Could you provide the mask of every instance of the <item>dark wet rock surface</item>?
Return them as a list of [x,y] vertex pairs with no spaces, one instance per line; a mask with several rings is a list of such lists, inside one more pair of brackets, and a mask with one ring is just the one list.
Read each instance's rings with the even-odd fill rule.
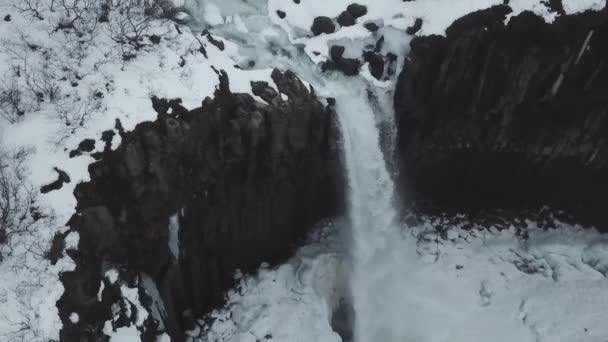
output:
[[[61,274],[61,279],[66,291],[57,304],[63,325],[61,341],[104,341],[102,330],[104,322],[112,318],[113,305],[119,303],[121,317],[114,321],[114,328],[130,324],[134,319],[133,310],[123,310],[119,286],[123,283],[131,287],[138,287],[143,304],[153,307],[155,302],[141,287],[143,273],[156,284],[167,314],[161,323],[150,317],[145,323],[144,341],[155,341],[157,331],[162,325],[175,341],[184,340],[183,331],[192,320],[204,316],[211,309],[223,304],[225,290],[233,287],[233,273],[237,268],[247,272],[257,269],[261,262],[279,262],[288,256],[299,240],[318,220],[342,212],[344,184],[342,168],[339,161],[338,134],[334,109],[322,104],[311,89],[304,86],[293,73],[274,70],[272,77],[283,97],[264,82],[253,82],[252,89],[268,103],[257,102],[249,94],[235,94],[230,91],[228,78],[222,71],[214,99],[206,98],[200,108],[186,111],[177,100],[152,99],[158,115],[157,121],[140,123],[132,132],[120,132],[122,143],[116,150],[105,152],[102,159],[89,166],[90,182],[78,184],[74,193],[78,201],[77,212],[69,222],[70,228],[80,234],[78,249],[66,251],[76,263],[76,270]],[[176,257],[169,247],[169,218],[179,212],[179,251]],[[120,280],[113,285],[103,275],[110,265],[120,271]],[[70,324],[69,315],[78,311],[79,324]],[[99,302],[98,293],[102,282],[106,285]]]
[[447,36],[416,37],[411,43],[412,50],[398,81],[395,98],[395,105],[399,132],[398,151],[401,172],[400,185],[404,198],[410,202],[427,203],[431,207],[475,212],[492,208],[515,209],[537,208],[546,205],[572,213],[578,219],[605,231],[608,226],[608,202],[605,198],[608,190],[608,146],[606,139],[608,124],[608,50],[605,43],[608,38],[608,17],[606,10],[559,17],[551,25],[527,11],[515,17],[506,26],[502,20],[510,11],[509,6],[499,6],[468,15],[456,21],[447,31]]

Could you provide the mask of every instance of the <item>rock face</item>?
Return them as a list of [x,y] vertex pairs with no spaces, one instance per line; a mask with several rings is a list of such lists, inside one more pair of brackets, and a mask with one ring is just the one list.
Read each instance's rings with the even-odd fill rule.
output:
[[608,227],[608,203],[605,198],[608,188],[608,97],[606,93],[608,86],[608,16],[606,10],[559,17],[551,25],[529,12],[513,17],[506,26],[502,21],[510,10],[507,5],[469,14],[455,22],[447,31],[447,37],[438,36],[418,37],[411,42],[411,52],[400,76],[395,95],[395,106],[399,130],[398,155],[401,167],[401,186],[406,200],[440,207],[474,211],[488,208],[525,209],[544,205],[569,211],[577,217],[604,230]]
[[[201,107],[187,112],[177,101],[154,101],[159,116],[156,121],[139,124],[132,132],[122,133],[122,144],[116,151],[104,151],[103,159],[89,166],[91,181],[77,185],[75,195],[78,200],[77,211],[69,226],[80,234],[79,248],[68,252],[76,262],[77,268],[60,276],[66,291],[57,304],[63,324],[61,341],[107,341],[102,332],[104,321],[113,318],[112,306],[120,297],[120,289],[102,276],[110,266],[120,269],[120,277],[132,286],[142,285],[142,273],[153,280],[163,301],[166,317],[161,323],[148,318],[143,340],[155,341],[156,330],[162,325],[175,341],[184,340],[183,332],[192,322],[223,302],[223,291],[233,286],[233,273],[237,268],[246,272],[257,269],[262,261],[275,262],[287,256],[299,238],[319,219],[339,213],[342,209],[344,186],[338,148],[338,137],[333,108],[324,106],[292,73],[275,70],[272,75],[280,93],[288,96],[287,101],[274,89],[263,82],[252,83],[253,92],[269,103],[256,102],[249,94],[231,94],[227,76],[222,71],[214,99],[206,98]],[[170,247],[171,236],[169,228],[170,217],[179,212],[179,247],[177,252]],[[138,286],[142,303],[149,305],[153,302]],[[78,324],[70,324],[69,315],[76,311],[80,318]],[[130,323],[126,317],[116,325]],[[102,281],[105,289],[100,292]]]

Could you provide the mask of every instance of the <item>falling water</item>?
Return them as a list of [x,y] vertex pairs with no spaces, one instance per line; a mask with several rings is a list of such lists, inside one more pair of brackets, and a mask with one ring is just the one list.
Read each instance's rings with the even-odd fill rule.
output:
[[[343,139],[345,164],[349,188],[349,218],[351,223],[350,246],[351,269],[349,294],[355,315],[353,333],[355,342],[403,342],[403,326],[395,322],[394,318],[402,315],[403,305],[396,299],[402,289],[396,288],[403,281],[393,281],[398,258],[396,242],[401,240],[396,222],[397,211],[393,202],[394,186],[385,156],[390,154],[394,138],[392,97],[389,91],[371,84],[362,79],[328,74],[321,75],[316,64],[311,61],[301,48],[291,43],[285,32],[271,24],[265,5],[266,0],[256,0],[245,6],[239,1],[189,0],[191,12],[198,18],[205,19],[204,10],[209,3],[215,6],[221,6],[224,14],[238,14],[247,25],[248,32],[239,31],[230,23],[213,26],[214,32],[239,43],[240,53],[247,58],[241,63],[245,69],[249,61],[255,61],[255,68],[277,67],[291,70],[315,87],[319,96],[334,97]],[[403,52],[409,40],[396,30],[388,28],[384,33],[387,38],[386,45],[394,47],[393,52]],[[263,35],[258,33],[270,29],[277,31],[272,35]],[[334,42],[347,46],[355,43],[347,40]]]
[[403,336],[400,326],[396,324],[393,314],[398,315],[399,308],[394,305],[394,299],[399,289],[391,288],[392,283],[387,279],[392,277],[396,248],[393,244],[400,240],[398,227],[395,223],[397,213],[393,200],[394,184],[387,169],[385,158],[380,145],[380,133],[376,119],[385,108],[375,105],[376,101],[370,101],[364,87],[352,88],[353,92],[336,98],[337,110],[343,136],[346,169],[349,185],[349,214],[351,222],[351,251],[352,263],[351,290],[355,316],[354,338],[356,342],[390,342],[400,340]]

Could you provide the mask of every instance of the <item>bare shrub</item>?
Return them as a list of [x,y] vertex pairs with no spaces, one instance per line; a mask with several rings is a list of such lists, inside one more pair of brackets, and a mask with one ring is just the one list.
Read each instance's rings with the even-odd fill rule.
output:
[[0,80],[0,116],[2,117],[10,123],[16,123],[25,113],[25,103],[23,91],[20,88],[18,83],[15,77],[5,77]]
[[40,20],[45,20],[41,13],[45,9],[46,3],[44,0],[21,0],[16,2],[16,8],[21,12],[33,18]]
[[89,93],[85,98],[74,98],[74,96],[66,97],[56,103],[56,109],[58,117],[66,127],[66,134],[70,134],[79,128],[85,126],[85,121],[95,113],[101,109],[102,105],[101,98],[94,93]]
[[111,39],[120,45],[123,60],[128,60],[134,58],[136,51],[138,51],[150,45],[144,39],[150,35],[151,26],[153,21],[158,19],[161,13],[163,13],[162,9],[156,2],[149,0],[117,0],[114,4],[111,15],[109,29]]
[[22,234],[31,230],[38,219],[32,215],[36,210],[34,206],[36,194],[34,189],[29,184],[26,178],[25,167],[24,162],[28,152],[24,149],[20,149],[15,151],[0,150],[0,244],[4,245],[10,251],[12,248],[11,242],[13,236],[17,234]]

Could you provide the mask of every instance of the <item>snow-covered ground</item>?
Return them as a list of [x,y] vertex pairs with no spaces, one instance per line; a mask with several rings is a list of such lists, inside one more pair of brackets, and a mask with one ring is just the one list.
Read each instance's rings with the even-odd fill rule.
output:
[[[0,148],[11,152],[24,147],[29,151],[25,159],[27,182],[35,189],[56,179],[55,166],[69,174],[71,180],[59,190],[37,195],[36,204],[42,212],[55,218],[37,222],[29,233],[12,237],[13,252],[1,247],[0,271],[0,341],[46,341],[57,338],[61,326],[55,305],[63,291],[58,274],[74,266],[67,255],[54,266],[43,255],[55,233],[62,232],[76,205],[73,190],[79,182],[88,180],[87,166],[94,161],[89,152],[71,159],[68,154],[85,138],[94,138],[95,152],[102,151],[101,132],[115,129],[116,118],[127,131],[138,123],[156,118],[149,97],[181,98],[186,108],[197,107],[205,96],[211,96],[218,80],[214,68],[227,70],[234,92],[251,92],[250,80],[264,80],[272,84],[270,67],[293,68],[302,79],[320,88],[320,93],[331,97],[336,90],[325,86],[316,64],[328,58],[328,46],[339,42],[349,47],[350,53],[385,34],[386,46],[403,60],[408,44],[402,31],[420,17],[424,22],[420,34],[442,34],[453,20],[471,11],[502,3],[502,0],[359,0],[368,7],[368,13],[353,26],[339,29],[333,34],[311,37],[309,31],[314,17],[321,15],[335,17],[352,2],[348,0],[257,0],[244,3],[238,0],[190,0],[173,2],[186,4],[199,22],[191,28],[168,21],[150,21],[143,47],[132,60],[124,61],[111,23],[86,28],[85,36],[77,38],[73,31],[54,30],[68,15],[59,7],[49,11],[50,0],[0,0],[0,84],[5,88],[13,82],[24,88],[29,77],[35,82],[48,81],[41,98],[24,97],[24,115],[12,124],[0,117]],[[473,341],[492,340],[605,342],[608,330],[600,321],[608,309],[608,247],[595,232],[565,225],[553,231],[530,230],[530,239],[522,241],[510,231],[492,233],[454,229],[449,241],[432,236],[429,224],[403,230],[402,260],[391,273],[402,296],[386,306],[403,308],[394,317],[410,333],[411,341]],[[210,341],[254,341],[267,339],[287,341],[340,341],[328,322],[340,293],[346,291],[346,272],[350,269],[341,240],[342,223],[321,229],[323,233],[289,262],[275,269],[262,268],[256,276],[243,276],[240,288],[230,293],[228,305],[201,338]],[[510,0],[515,13],[530,9],[551,21],[554,17],[539,0]],[[566,13],[602,8],[604,0],[563,0]],[[139,340],[135,327],[111,333],[115,342]],[[226,45],[222,51],[196,30],[205,26]],[[376,35],[362,27],[369,20],[385,25]],[[393,82],[378,82],[363,71],[361,76],[376,85],[390,89]],[[78,235],[72,232],[67,238],[67,247],[77,247]],[[27,4],[38,4],[38,13],[27,9]],[[150,40],[152,34],[162,37],[157,45]],[[124,288],[124,296],[133,298],[132,290]],[[285,19],[278,18],[277,9],[286,12]],[[118,135],[114,136],[113,148],[121,142]],[[72,323],[78,323],[78,313],[72,313]],[[88,115],[80,126],[79,115]]]
[[[401,341],[442,342],[501,341],[542,342],[574,341],[605,342],[608,335],[608,328],[604,323],[608,302],[608,239],[593,231],[562,223],[553,230],[542,230],[532,222],[528,222],[529,239],[522,238],[515,228],[499,231],[493,228],[476,226],[464,230],[461,223],[442,235],[435,232],[435,220],[428,220],[415,227],[402,227],[398,262],[387,273],[386,281],[399,296],[386,298],[385,311],[376,314],[384,316],[387,311],[392,317],[385,328],[403,332]],[[215,319],[201,341],[311,341],[328,342],[341,341],[330,325],[332,309],[345,287],[344,280],[349,267],[341,239],[340,229],[345,229],[344,222],[323,227],[310,245],[304,247],[288,263],[274,269],[263,268],[255,275],[242,278],[238,287],[230,293],[227,307],[214,313]]]

